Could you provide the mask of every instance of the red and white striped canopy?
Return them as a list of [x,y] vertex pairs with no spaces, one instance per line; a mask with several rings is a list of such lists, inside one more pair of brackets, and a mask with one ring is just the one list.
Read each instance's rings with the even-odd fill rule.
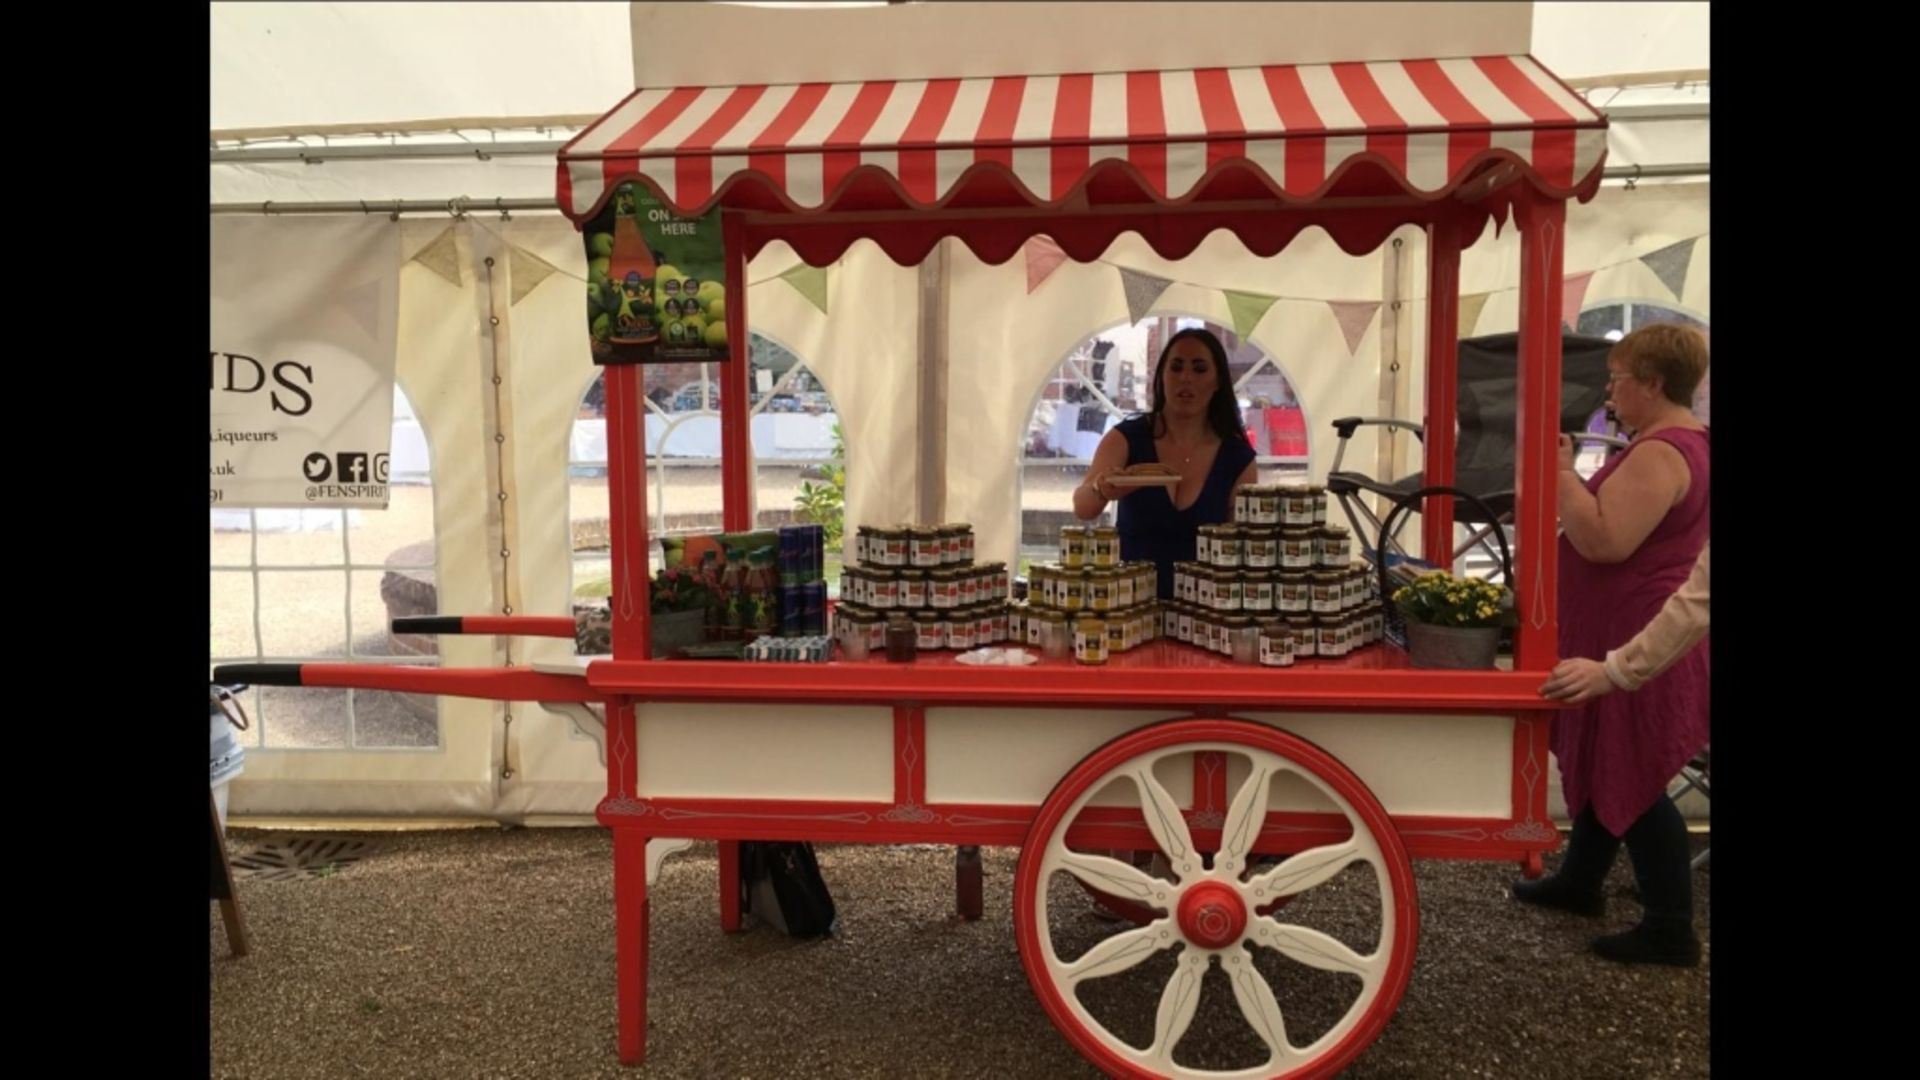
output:
[[559,204],[576,221],[589,219],[619,182],[643,178],[682,213],[697,214],[716,204],[767,211],[1062,207],[1279,198],[1294,204],[1338,195],[1440,198],[1497,162],[1516,163],[1536,188],[1555,197],[1586,195],[1598,182],[1606,147],[1605,119],[1528,56],[1491,57],[1094,74],[638,90],[563,149],[559,167]]

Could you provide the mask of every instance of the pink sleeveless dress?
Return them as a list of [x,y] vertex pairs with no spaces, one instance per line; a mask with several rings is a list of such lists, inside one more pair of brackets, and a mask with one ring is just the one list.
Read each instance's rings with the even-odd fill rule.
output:
[[[1634,692],[1617,691],[1554,715],[1551,745],[1559,763],[1568,811],[1576,817],[1590,804],[1599,822],[1618,837],[1664,793],[1669,782],[1694,753],[1709,742],[1710,636],[1669,669]],[[1581,557],[1563,535],[1559,551],[1559,640],[1561,656],[1603,660],[1607,652],[1625,644],[1646,625],[1687,578],[1709,534],[1710,440],[1706,431],[1666,429],[1636,442],[1587,481],[1587,490],[1597,492],[1615,470],[1646,441],[1663,441],[1681,453],[1691,474],[1690,488],[1628,560],[1617,564],[1598,564]]]

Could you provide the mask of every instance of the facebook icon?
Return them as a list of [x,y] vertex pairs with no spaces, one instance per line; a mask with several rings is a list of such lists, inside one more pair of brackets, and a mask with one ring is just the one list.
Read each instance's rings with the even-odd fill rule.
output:
[[358,484],[367,483],[369,479],[369,455],[365,452],[344,452],[337,455],[338,475],[342,483]]

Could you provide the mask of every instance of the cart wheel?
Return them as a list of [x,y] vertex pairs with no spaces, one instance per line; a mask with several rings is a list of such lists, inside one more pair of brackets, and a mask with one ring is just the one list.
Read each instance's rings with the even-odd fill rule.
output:
[[[1328,1076],[1354,1059],[1383,1030],[1410,979],[1418,914],[1411,865],[1386,812],[1363,784],[1332,756],[1296,736],[1245,721],[1204,719],[1167,722],[1123,735],[1085,758],[1059,782],[1032,823],[1021,853],[1015,893],[1015,925],[1022,961],[1030,983],[1052,1021],[1086,1058],[1110,1075],[1130,1077]],[[1161,759],[1203,751],[1221,752],[1247,760],[1250,768],[1225,817],[1221,849],[1209,860],[1197,850],[1181,808],[1153,773]],[[1370,868],[1378,887],[1380,924],[1375,949],[1364,956],[1328,934],[1261,913],[1276,900],[1314,889],[1356,863]],[[1352,835],[1248,874],[1248,857],[1267,817],[1268,792],[1276,775],[1296,776],[1344,814]],[[1174,1053],[1199,1004],[1201,979],[1217,959],[1227,975],[1240,1015],[1269,1051],[1258,1068],[1214,1071],[1177,1064]],[[1332,1027],[1305,1046],[1292,1045],[1271,986],[1253,962],[1255,949],[1269,949],[1298,964],[1359,977],[1361,990]],[[1147,827],[1178,881],[1155,878],[1118,859],[1069,849],[1066,835],[1095,796],[1124,777],[1137,793]],[[1049,882],[1060,872],[1109,895],[1153,910],[1154,921],[1110,936],[1069,962],[1056,953],[1047,908]],[[1150,1046],[1132,1046],[1096,1020],[1076,995],[1079,985],[1125,972],[1159,953],[1176,949],[1178,964],[1160,993]]]

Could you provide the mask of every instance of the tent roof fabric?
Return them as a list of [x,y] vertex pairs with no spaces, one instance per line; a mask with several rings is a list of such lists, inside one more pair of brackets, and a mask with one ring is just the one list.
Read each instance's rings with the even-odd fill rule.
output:
[[589,220],[621,182],[643,179],[682,214],[699,215],[715,205],[779,215],[855,212],[1053,209],[1071,212],[1128,206],[1259,201],[1298,205],[1334,198],[1437,201],[1501,164],[1551,198],[1589,197],[1600,178],[1606,150],[1606,120],[1529,56],[1489,57],[1045,76],[637,90],[563,149],[559,165],[559,204],[576,221]]

